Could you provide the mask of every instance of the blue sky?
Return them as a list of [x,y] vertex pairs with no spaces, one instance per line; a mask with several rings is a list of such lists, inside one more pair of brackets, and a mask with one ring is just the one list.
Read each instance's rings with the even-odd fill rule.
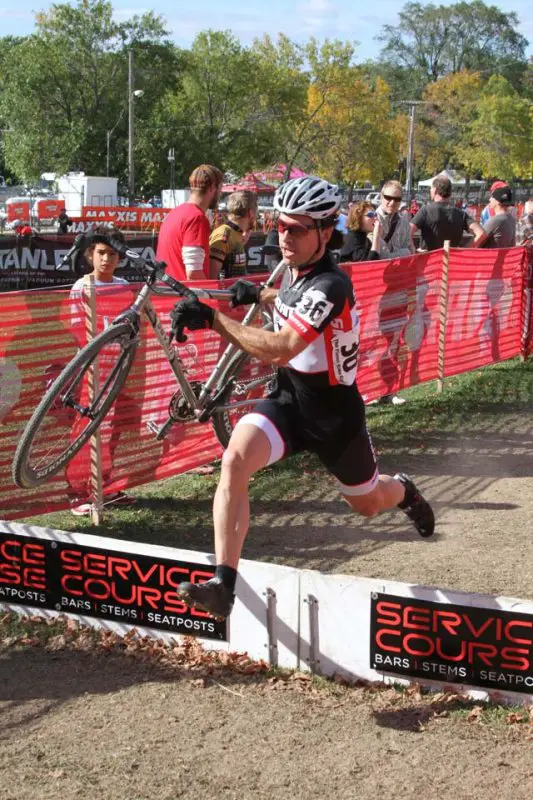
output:
[[[274,37],[281,31],[295,41],[306,41],[311,35],[321,39],[327,37],[360,42],[357,52],[358,60],[377,57],[380,45],[374,39],[384,24],[393,24],[404,3],[397,0],[374,0],[373,4],[360,1],[351,3],[334,0],[253,0],[234,2],[227,0],[199,0],[195,3],[190,0],[152,0],[150,4],[139,0],[113,0],[116,19],[122,20],[150,9],[165,18],[173,40],[179,45],[188,46],[199,31],[209,28],[232,31],[243,44],[249,44],[255,38],[267,33]],[[44,0],[19,0],[15,3],[0,0],[0,35],[26,35],[34,29],[34,11],[45,10],[52,5]],[[520,19],[520,31],[530,43],[527,53],[533,55],[533,0],[486,0],[487,4],[494,4],[504,11],[515,11]],[[455,0],[436,0],[435,4],[450,5]]]

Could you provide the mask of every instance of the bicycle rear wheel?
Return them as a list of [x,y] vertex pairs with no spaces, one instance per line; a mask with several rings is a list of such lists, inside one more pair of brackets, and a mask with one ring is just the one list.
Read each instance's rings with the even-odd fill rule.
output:
[[227,383],[230,387],[222,402],[221,408],[214,412],[211,419],[215,433],[221,445],[226,449],[235,426],[241,417],[252,411],[258,402],[269,394],[274,385],[276,377],[276,369],[270,364],[266,364],[244,353],[238,353],[223,374],[219,382],[219,387]]
[[[71,460],[100,425],[120,391],[128,375],[138,342],[128,322],[109,327],[84,347],[71,361],[52,384],[29,420],[19,442],[13,462],[12,473],[14,482],[22,488],[29,488],[39,485],[57,473]],[[88,397],[89,370],[94,364],[97,368],[99,379],[99,390],[90,405]]]

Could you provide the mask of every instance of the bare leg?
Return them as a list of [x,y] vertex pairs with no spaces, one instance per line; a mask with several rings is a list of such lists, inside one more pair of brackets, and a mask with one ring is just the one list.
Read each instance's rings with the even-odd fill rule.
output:
[[373,516],[381,512],[395,507],[402,503],[401,508],[414,525],[419,535],[425,538],[432,536],[435,528],[435,520],[433,510],[418,488],[406,474],[400,474],[394,478],[387,475],[380,475],[378,485],[369,493],[359,496],[342,495],[353,510],[367,517]]
[[405,489],[401,482],[395,478],[387,475],[380,475],[378,484],[372,491],[364,495],[353,496],[343,495],[343,497],[353,510],[367,517],[373,516],[385,510],[391,509],[401,503],[405,496]]
[[219,483],[215,494],[213,510],[214,522],[216,563],[237,569],[242,548],[249,526],[249,507],[248,486],[250,477],[267,464],[270,457],[271,447],[267,435],[254,425],[241,423],[232,435],[229,445],[222,458],[222,469]]

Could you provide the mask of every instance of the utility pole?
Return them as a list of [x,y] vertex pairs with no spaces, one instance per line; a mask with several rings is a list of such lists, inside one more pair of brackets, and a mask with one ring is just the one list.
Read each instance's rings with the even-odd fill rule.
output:
[[407,204],[410,205],[412,192],[414,159],[414,141],[415,119],[415,111],[416,107],[414,103],[410,107],[409,137],[408,142],[408,153],[405,190],[406,200]]
[[409,106],[409,127],[408,150],[405,190],[405,201],[410,204],[412,197],[413,182],[414,162],[414,148],[415,120],[416,106],[426,104],[425,101],[418,101],[411,100],[407,101],[400,101],[404,104]]
[[128,121],[128,200],[131,205],[134,199],[135,176],[134,171],[134,107],[133,84],[134,80],[133,67],[133,52],[131,47],[128,54]]

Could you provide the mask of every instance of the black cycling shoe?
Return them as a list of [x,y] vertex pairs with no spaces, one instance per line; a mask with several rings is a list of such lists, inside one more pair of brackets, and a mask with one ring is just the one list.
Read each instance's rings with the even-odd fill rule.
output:
[[183,601],[190,607],[196,608],[208,612],[216,621],[221,621],[230,615],[234,604],[235,596],[232,590],[223,585],[221,581],[215,577],[205,582],[196,584],[188,582],[183,582],[178,586],[177,593],[179,599]]
[[433,535],[435,527],[435,520],[432,508],[422,495],[412,480],[406,474],[400,473],[393,476],[402,483],[405,489],[405,498],[398,506],[410,519],[414,524],[420,536],[427,538]]

